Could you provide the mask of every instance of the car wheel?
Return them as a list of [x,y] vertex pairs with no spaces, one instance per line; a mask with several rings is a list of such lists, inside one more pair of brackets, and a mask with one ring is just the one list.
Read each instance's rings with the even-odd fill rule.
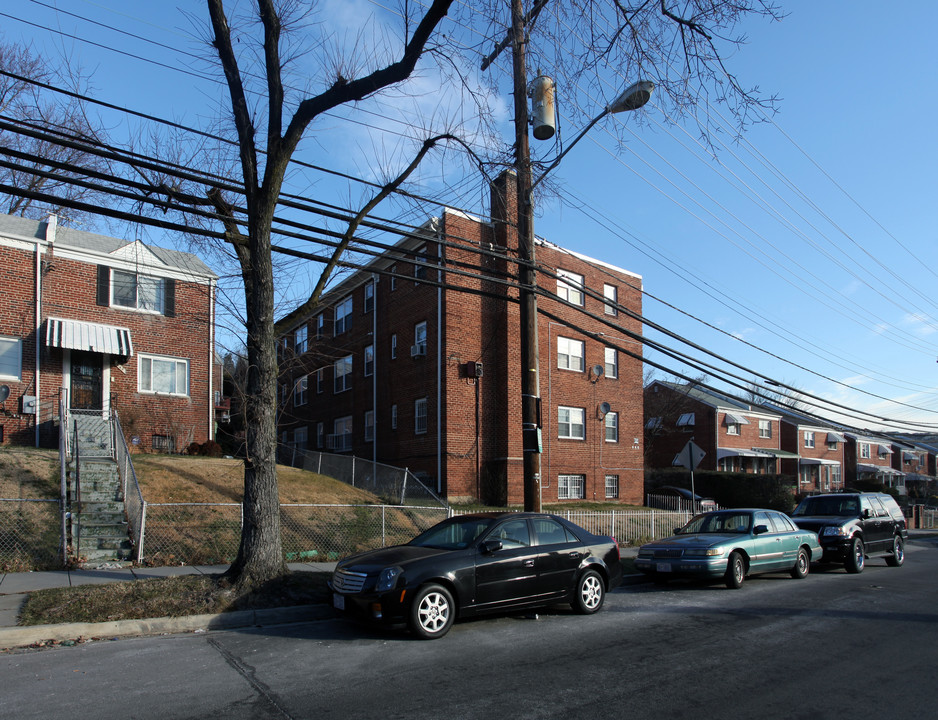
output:
[[792,578],[797,579],[803,579],[809,574],[809,561],[807,551],[803,547],[799,549],[795,565],[793,567],[790,572]]
[[886,557],[886,564],[892,567],[900,567],[904,562],[904,541],[899,535],[894,536],[892,550],[892,554]]
[[848,551],[845,563],[845,567],[848,573],[858,573],[862,572],[865,564],[865,551],[863,543],[860,538],[854,538]]
[[420,639],[435,639],[441,637],[447,633],[454,620],[456,608],[451,594],[447,589],[439,585],[433,584],[422,587],[418,591],[411,605],[409,623],[410,628]]
[[580,578],[577,584],[574,600],[571,604],[574,610],[581,614],[591,614],[596,612],[603,606],[605,595],[605,587],[602,577],[595,570],[587,570]]
[[745,563],[741,554],[737,552],[733,552],[729,557],[725,577],[726,586],[731,589],[736,589],[740,588],[745,578]]

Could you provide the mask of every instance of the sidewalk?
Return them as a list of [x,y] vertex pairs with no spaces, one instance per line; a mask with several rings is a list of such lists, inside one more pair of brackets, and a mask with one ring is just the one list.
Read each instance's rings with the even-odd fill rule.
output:
[[[46,641],[65,641],[80,638],[108,638],[120,636],[167,633],[278,624],[319,619],[332,616],[331,607],[326,605],[244,611],[174,618],[117,621],[101,623],[76,623],[30,626],[17,626],[18,612],[28,593],[43,589],[169,577],[194,574],[219,574],[228,570],[228,565],[209,566],[176,566],[145,568],[108,568],[12,573],[0,574],[0,649],[26,646]],[[288,563],[289,570],[296,572],[333,572],[334,563]]]

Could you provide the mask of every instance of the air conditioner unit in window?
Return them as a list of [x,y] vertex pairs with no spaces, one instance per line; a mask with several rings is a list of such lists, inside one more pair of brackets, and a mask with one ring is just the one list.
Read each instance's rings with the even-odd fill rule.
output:
[[411,346],[411,357],[426,356],[426,345],[422,344]]

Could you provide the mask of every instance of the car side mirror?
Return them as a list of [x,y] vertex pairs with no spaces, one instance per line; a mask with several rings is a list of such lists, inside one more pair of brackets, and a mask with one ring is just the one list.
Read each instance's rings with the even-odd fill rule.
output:
[[768,532],[768,528],[767,525],[762,524],[756,525],[753,532],[756,535],[764,534]]
[[481,547],[482,553],[490,554],[502,550],[503,544],[500,539],[490,539],[483,542]]
[[682,530],[681,526],[676,528],[674,528],[673,533],[673,535],[677,535],[681,534]]
[[871,515],[870,511],[868,508],[864,508],[861,513],[861,517],[864,519],[868,519]]

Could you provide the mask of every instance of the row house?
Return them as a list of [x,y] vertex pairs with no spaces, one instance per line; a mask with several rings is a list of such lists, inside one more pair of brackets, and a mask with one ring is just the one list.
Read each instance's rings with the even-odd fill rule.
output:
[[835,492],[844,489],[844,470],[847,439],[841,428],[820,424],[819,419],[790,411],[774,408],[781,413],[781,448],[796,454],[796,457],[787,457],[781,461],[780,472],[798,478],[796,493],[801,495],[823,492]]
[[742,401],[696,385],[654,381],[644,391],[646,463],[648,467],[670,467],[679,463],[677,457],[688,441],[692,441],[706,453],[698,467],[703,470],[767,474],[779,473],[779,461],[788,458],[797,458],[797,453],[781,448],[781,417],[778,413],[750,405]]
[[924,498],[934,493],[938,471],[938,448],[923,443],[905,439],[893,441],[892,469],[902,473],[901,484],[896,485],[898,491],[902,494],[906,494],[912,497]]
[[214,311],[216,276],[201,260],[191,254],[58,226],[54,215],[44,222],[0,214],[0,281],[5,293],[0,315],[0,442],[24,444],[56,444],[60,409],[105,417],[113,408],[118,411],[129,440],[142,450],[179,451],[191,442],[203,442],[214,437],[216,373],[214,369]]
[[845,470],[848,484],[855,480],[873,482],[888,487],[901,488],[900,492],[904,494],[904,472],[893,468],[893,457],[895,453],[892,440],[884,437],[853,432],[846,432],[847,447],[845,453]]
[[[348,453],[412,470],[450,501],[478,500],[498,505],[523,503],[520,329],[517,283],[516,191],[514,173],[505,173],[493,184],[490,221],[448,209],[359,270],[336,283],[314,308],[303,306],[278,321],[280,365],[279,426],[282,441],[296,448]],[[642,438],[641,276],[538,240],[540,406],[542,501],[587,500],[640,503],[643,485]]]

